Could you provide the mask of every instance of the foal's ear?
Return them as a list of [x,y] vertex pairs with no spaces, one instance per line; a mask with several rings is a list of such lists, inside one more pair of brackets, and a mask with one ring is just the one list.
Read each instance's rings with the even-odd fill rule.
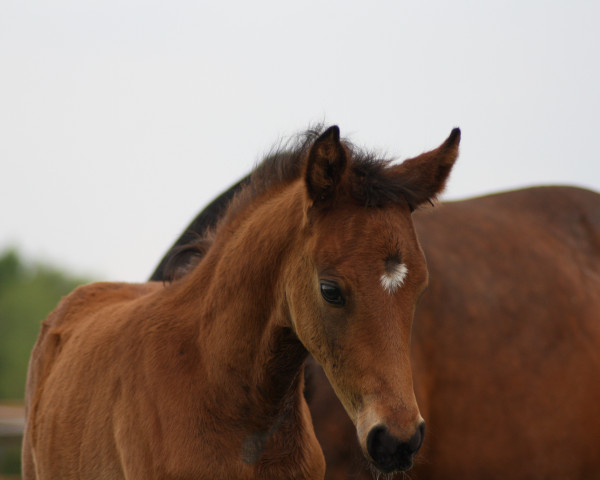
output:
[[346,153],[340,141],[340,132],[338,126],[332,126],[316,139],[309,152],[305,176],[305,181],[309,196],[314,202],[318,202],[330,199],[334,194],[337,187],[340,182],[347,163]]
[[435,197],[443,191],[451,170],[457,158],[461,134],[460,129],[454,128],[445,142],[438,148],[405,161],[396,167],[392,167],[394,175],[402,179],[403,193],[409,204],[412,211],[420,205],[426,202],[432,202]]

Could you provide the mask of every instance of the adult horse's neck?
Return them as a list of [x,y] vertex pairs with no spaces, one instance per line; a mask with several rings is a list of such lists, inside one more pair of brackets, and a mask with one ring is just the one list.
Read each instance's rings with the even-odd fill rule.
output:
[[188,303],[186,311],[193,312],[193,320],[198,322],[198,345],[206,391],[211,393],[204,406],[218,422],[222,420],[229,425],[238,425],[242,439],[240,454],[244,462],[254,465],[273,447],[281,457],[282,440],[290,449],[294,445],[293,436],[315,439],[303,394],[303,365],[307,352],[292,330],[286,303],[282,266],[303,229],[303,184],[297,182],[275,196],[260,198],[221,227],[208,254],[190,275],[172,285],[174,292],[173,301]]

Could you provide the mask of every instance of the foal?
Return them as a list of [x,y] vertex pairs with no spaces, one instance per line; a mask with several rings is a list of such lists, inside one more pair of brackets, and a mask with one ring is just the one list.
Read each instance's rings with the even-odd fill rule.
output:
[[338,127],[331,127],[317,138],[311,137],[297,149],[293,161],[278,162],[276,157],[262,166],[228,209],[203,260],[187,275],[167,286],[155,282],[141,285],[100,283],[79,288],[63,300],[45,322],[31,357],[26,396],[27,420],[23,450],[24,479],[86,478],[134,479],[323,478],[325,466],[303,395],[303,363],[309,351],[321,365],[353,423],[365,456],[381,472],[408,470],[423,440],[424,425],[414,397],[410,361],[410,332],[415,303],[427,284],[427,268],[411,221],[411,211],[440,192],[457,157],[460,132],[456,128],[441,147],[395,166],[362,154],[340,139]]

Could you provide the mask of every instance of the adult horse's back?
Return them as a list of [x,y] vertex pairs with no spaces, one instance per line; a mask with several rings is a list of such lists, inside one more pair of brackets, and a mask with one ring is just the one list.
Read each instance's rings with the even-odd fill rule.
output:
[[570,478],[600,478],[600,254],[600,195],[575,188],[536,188],[451,204],[414,220],[430,267],[430,289],[419,308],[414,327],[414,374],[421,406],[430,428],[425,463],[421,465],[425,478]]
[[[415,225],[428,262],[430,285],[418,307],[413,328],[413,367],[415,390],[423,416],[428,421],[428,433],[419,462],[410,476],[415,479],[535,479],[558,478],[579,479],[600,478],[600,265],[600,194],[565,186],[529,189],[445,204],[439,208],[415,214]],[[349,426],[316,366],[311,366],[311,409],[315,429],[328,463],[328,478],[346,478],[362,466],[354,444],[336,445],[333,438],[351,434]],[[362,478],[371,478],[364,468]]]

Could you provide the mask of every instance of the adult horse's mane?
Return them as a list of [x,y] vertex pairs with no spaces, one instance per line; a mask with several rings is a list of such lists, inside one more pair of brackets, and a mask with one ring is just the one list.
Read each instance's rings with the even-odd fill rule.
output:
[[[258,163],[249,176],[241,181],[241,187],[235,194],[225,209],[224,213],[214,227],[209,229],[201,236],[196,236],[193,240],[173,249],[166,263],[164,277],[165,281],[172,281],[185,275],[206,252],[212,243],[216,231],[224,225],[229,223],[263,194],[274,189],[282,187],[298,179],[305,173],[307,164],[312,160],[306,156],[314,142],[324,131],[324,126],[319,124],[308,129],[274,148]],[[343,184],[344,193],[358,204],[366,207],[375,208],[391,203],[407,202],[411,211],[425,201],[432,201],[427,194],[407,186],[417,184],[405,176],[389,175],[388,167],[394,158],[381,158],[374,152],[361,149],[346,139],[342,141],[346,156],[351,162],[348,166],[346,180]],[[454,141],[461,131],[454,129],[449,139],[439,148],[453,148]],[[452,166],[448,165],[445,171],[442,167],[434,176],[444,177]],[[311,184],[307,181],[309,190]]]

